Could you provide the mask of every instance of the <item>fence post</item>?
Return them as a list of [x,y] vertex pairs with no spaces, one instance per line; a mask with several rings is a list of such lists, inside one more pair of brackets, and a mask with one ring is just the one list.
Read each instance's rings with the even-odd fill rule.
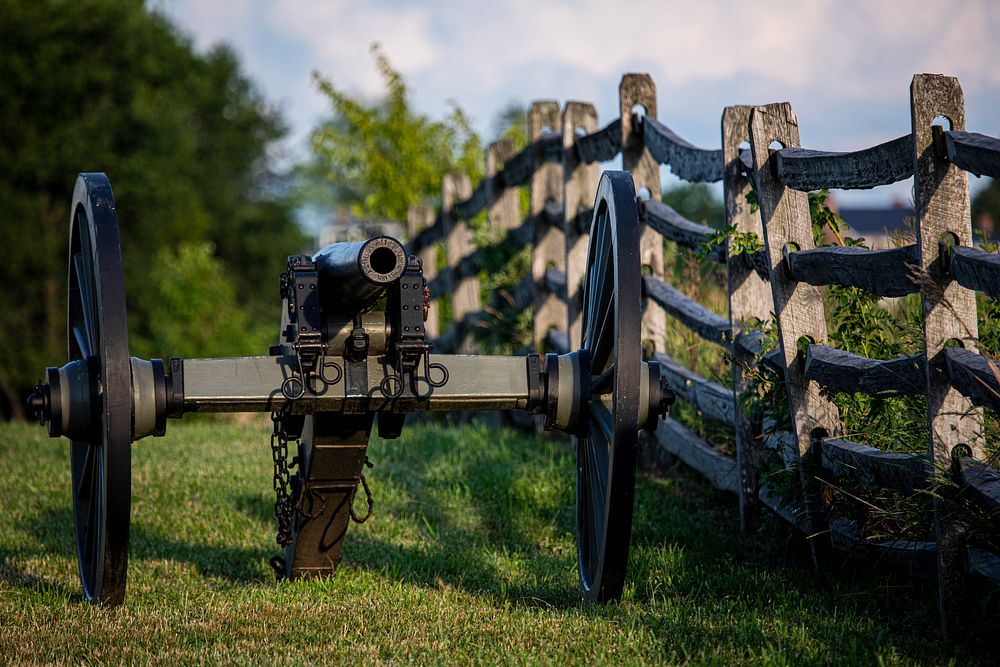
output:
[[[633,117],[633,107],[643,106],[645,116],[655,118],[657,114],[655,84],[648,74],[629,73],[623,76],[619,89],[623,169],[631,172],[637,194],[645,187],[650,198],[660,199],[661,191],[659,165],[644,144],[641,122],[637,123]],[[654,351],[665,352],[666,319],[664,309],[651,299],[644,297],[640,339],[645,347],[651,346]],[[640,260],[645,273],[663,279],[663,238],[643,222],[640,244]]]
[[473,353],[475,346],[467,326],[466,316],[481,310],[479,282],[477,276],[462,276],[460,261],[473,250],[472,233],[464,221],[456,219],[453,209],[455,204],[471,196],[472,189],[469,177],[465,174],[452,173],[446,174],[442,182],[442,223],[445,227],[447,263],[452,304],[452,317],[454,332],[454,346],[459,353]]
[[[815,563],[829,543],[824,513],[825,507],[819,481],[821,467],[819,438],[841,434],[842,429],[838,409],[830,399],[821,394],[819,384],[805,378],[803,358],[798,352],[798,346],[804,343],[827,344],[827,335],[822,294],[817,287],[793,281],[787,269],[784,253],[790,250],[806,250],[814,247],[808,199],[806,193],[786,188],[777,180],[769,148],[776,140],[783,148],[800,146],[797,120],[789,102],[756,107],[751,110],[749,132],[754,167],[752,177],[757,195],[770,269],[770,284],[784,364],[786,387],[799,457],[798,466],[802,488],[804,513],[802,526],[811,538],[810,545]],[[825,543],[817,543],[816,537],[820,534],[827,536]]]
[[[411,205],[408,211],[407,224],[409,240],[411,245],[422,231],[433,226],[435,221],[435,212],[433,207],[426,205]],[[422,264],[423,275],[426,283],[430,284],[437,275],[437,244],[433,243],[421,246],[416,253]],[[432,295],[425,323],[425,332],[428,339],[436,339],[439,335],[438,310],[437,295]]]
[[597,130],[597,111],[591,103],[571,101],[565,105],[562,118],[564,156],[563,160],[564,180],[564,223],[566,250],[566,293],[568,328],[568,340],[571,351],[581,344],[582,330],[582,284],[587,266],[587,255],[589,239],[589,224],[582,226],[579,217],[580,210],[593,207],[599,176],[599,167],[598,163],[588,164],[579,160],[574,149],[577,133],[589,134]]
[[[978,351],[978,330],[975,292],[963,288],[949,276],[941,262],[941,244],[949,234],[956,245],[972,246],[972,235],[967,173],[948,162],[941,148],[944,138],[931,125],[940,116],[947,118],[954,131],[965,131],[964,97],[957,78],[918,73],[911,82],[911,116],[914,141],[914,193],[921,278],[921,292],[925,342],[930,454],[939,473],[951,470],[952,450],[959,445],[967,446],[975,458],[984,459],[983,412],[952,387],[942,368],[944,347],[955,338],[967,349]],[[961,552],[964,530],[960,518],[960,510],[947,492],[935,501],[935,525],[937,537],[939,594],[942,631],[947,633],[954,628],[963,586]]]
[[[770,317],[771,299],[769,285],[759,277],[745,257],[734,257],[726,248],[730,324],[732,333],[732,363],[734,394],[735,431],[736,435],[740,524],[743,532],[753,532],[758,525],[760,508],[758,467],[760,452],[760,431],[744,408],[741,398],[747,384],[747,372],[755,363],[754,356],[735,343],[746,325],[755,319],[765,323]],[[731,106],[725,108],[722,116],[723,182],[726,224],[734,226],[736,233],[752,233],[763,239],[763,233],[759,213],[751,211],[746,198],[751,191],[751,185],[743,173],[740,158],[740,144],[749,141],[748,127],[751,106]]]
[[[542,150],[537,150],[533,158],[535,168],[530,181],[530,216],[533,224],[532,273],[534,296],[534,315],[533,338],[535,349],[542,350],[548,330],[555,328],[561,331],[566,331],[567,314],[566,305],[558,295],[551,292],[546,285],[544,278],[546,270],[551,266],[565,272],[565,241],[562,229],[554,225],[545,212],[546,203],[563,203],[563,181],[561,164],[547,161]],[[558,103],[553,100],[533,101],[529,111],[529,141],[536,144],[542,137],[552,133],[561,134],[561,121]]]
[[514,153],[512,141],[508,138],[504,137],[490,144],[487,150],[486,159],[486,171],[485,178],[489,179],[488,205],[487,210],[488,219],[491,231],[500,236],[505,232],[517,226],[520,220],[519,194],[517,188],[498,188],[493,179],[506,161],[512,157]]

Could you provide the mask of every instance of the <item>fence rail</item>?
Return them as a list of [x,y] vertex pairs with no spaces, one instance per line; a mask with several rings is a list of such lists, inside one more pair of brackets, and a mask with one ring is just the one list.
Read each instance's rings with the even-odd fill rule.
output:
[[[517,154],[499,141],[487,151],[487,176],[473,189],[457,175],[444,179],[442,212],[411,212],[410,247],[428,266],[438,245],[447,245],[447,267],[429,282],[433,295],[451,298],[451,327],[435,341],[439,349],[472,350],[472,328],[488,321],[489,304],[480,305],[477,276],[490,249],[472,247],[466,222],[485,211],[493,229],[507,230],[503,242],[532,247],[532,276],[516,290],[515,307],[535,309],[535,347],[567,352],[579,343],[579,300],[599,164],[621,155],[624,167],[652,196],[642,202],[643,342],[676,393],[701,416],[734,430],[737,457],[728,455],[673,418],[661,420],[654,443],[704,475],[714,487],[737,494],[742,527],[752,530],[765,506],[810,534],[817,556],[828,549],[899,564],[938,578],[943,627],[955,627],[962,591],[971,575],[1000,587],[1000,557],[974,545],[963,518],[973,507],[1000,525],[1000,473],[984,464],[983,408],[1000,411],[1000,367],[978,351],[975,292],[1000,297],[1000,256],[973,247],[966,172],[1000,177],[1000,139],[964,131],[964,101],[956,79],[938,75],[916,75],[911,86],[911,133],[852,153],[811,150],[798,146],[798,121],[789,104],[726,107],[722,114],[722,149],[704,149],[689,143],[656,117],[655,86],[648,75],[627,74],[619,87],[621,116],[599,129],[593,105],[569,101],[560,115],[555,101],[535,102],[529,114],[529,145]],[[814,247],[806,191],[827,188],[871,188],[913,177],[918,231],[915,244],[879,251],[847,246]],[[883,298],[921,293],[926,354],[873,360],[829,346],[821,285],[852,286]],[[824,490],[845,481],[909,495],[937,485],[935,542],[891,540],[865,535],[856,521],[832,514]],[[885,396],[926,395],[929,414],[927,454],[886,452],[847,439],[831,391]],[[725,243],[711,245],[717,230],[687,219],[658,198],[660,164],[685,181],[723,183],[727,222],[739,233],[754,233],[765,245],[760,251],[732,253]],[[722,317],[670,284],[663,274],[664,239],[727,267],[730,316]],[[671,326],[682,326],[730,354],[733,389],[701,376],[666,354],[662,346],[669,314]],[[752,414],[744,395],[753,365],[762,364],[783,375],[793,425],[789,433]],[[788,467],[799,470],[799,500],[783,505],[772,485],[761,483],[757,467],[764,449],[775,450]],[[748,326],[753,319],[765,321],[775,312],[779,346],[764,353],[762,334]],[[521,219],[511,193],[523,185],[531,189],[531,210]],[[760,209],[752,212],[746,198],[753,190]],[[931,122],[942,115],[952,123],[948,130]]]

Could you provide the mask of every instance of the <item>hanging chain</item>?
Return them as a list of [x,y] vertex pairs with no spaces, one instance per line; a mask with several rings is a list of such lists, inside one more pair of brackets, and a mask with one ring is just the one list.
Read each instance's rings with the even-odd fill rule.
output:
[[366,522],[372,516],[373,510],[373,496],[367,483],[365,476],[362,474],[360,477],[360,481],[365,491],[367,503],[367,512],[363,517],[359,517],[355,512],[354,507],[354,500],[357,492],[357,488],[352,492],[350,506],[350,515],[353,521],[359,524]]
[[273,431],[271,437],[271,446],[274,470],[273,475],[273,487],[276,497],[275,501],[274,514],[278,522],[276,541],[278,545],[284,547],[292,543],[292,523],[293,513],[291,492],[290,475],[287,459],[288,453],[288,438],[282,423],[283,412],[277,411],[272,413]]

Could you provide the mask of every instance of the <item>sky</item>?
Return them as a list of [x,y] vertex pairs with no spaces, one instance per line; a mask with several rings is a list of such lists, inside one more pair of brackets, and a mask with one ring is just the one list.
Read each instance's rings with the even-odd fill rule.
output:
[[[341,89],[375,100],[383,89],[369,50],[376,41],[412,88],[412,101],[419,111],[441,118],[453,100],[474,118],[474,128],[487,140],[494,138],[496,115],[512,102],[527,105],[534,99],[581,100],[595,104],[601,127],[617,115],[617,86],[624,72],[648,72],[657,84],[658,118],[692,143],[709,149],[720,146],[720,118],[724,105],[791,101],[797,116],[804,148],[846,151],[874,145],[910,132],[909,86],[913,73],[930,72],[958,76],[965,94],[967,130],[1000,136],[1000,1],[760,0],[753,2],[706,0],[612,2],[608,0],[408,1],[395,0],[151,0],[151,6],[169,16],[201,51],[223,40],[237,50],[246,71],[270,101],[278,105],[292,128],[287,153],[305,155],[308,133],[330,108],[311,80],[316,70]],[[905,182],[867,192],[839,193],[843,204],[858,206],[882,206],[910,199],[910,184]],[[974,191],[986,181],[971,178]]]

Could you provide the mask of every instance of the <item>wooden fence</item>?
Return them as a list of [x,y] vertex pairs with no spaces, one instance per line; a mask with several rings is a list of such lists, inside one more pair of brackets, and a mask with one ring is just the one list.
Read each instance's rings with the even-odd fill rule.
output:
[[[466,175],[447,175],[442,186],[442,211],[415,207],[409,219],[410,249],[421,257],[433,296],[449,295],[451,320],[446,328],[433,302],[426,329],[441,350],[475,352],[474,327],[488,318],[480,301],[480,255],[467,222],[485,210],[491,229],[532,248],[531,274],[513,293],[518,308],[533,308],[535,348],[566,351],[580,342],[581,283],[600,164],[620,155],[639,192],[653,195],[640,202],[644,277],[642,339],[680,397],[705,417],[734,429],[737,457],[729,457],[672,418],[663,419],[654,437],[659,446],[702,473],[714,486],[738,495],[741,527],[753,530],[764,505],[803,530],[817,555],[832,549],[937,573],[944,629],[956,623],[960,599],[973,576],[1000,587],[1000,556],[968,545],[965,518],[973,505],[1000,525],[1000,474],[985,465],[983,409],[1000,410],[1000,369],[978,351],[976,291],[1000,298],[1000,257],[973,246],[967,172],[1000,178],[1000,140],[965,131],[963,94],[956,78],[917,74],[911,84],[911,133],[864,150],[836,153],[799,148],[798,121],[789,103],[725,107],[721,117],[721,150],[696,148],[657,119],[655,82],[646,74],[626,74],[619,85],[620,116],[600,129],[592,104],[568,101],[560,114],[556,101],[535,101],[528,115],[530,145],[515,155],[507,139],[488,146],[485,178],[473,189]],[[716,232],[686,219],[659,200],[661,164],[688,182],[722,182],[727,224],[763,239],[764,248],[754,253],[730,253],[726,246],[714,246],[708,257],[725,265],[728,277],[729,319],[716,314],[664,281],[663,238],[695,252]],[[824,188],[871,188],[913,177],[918,242],[889,250],[814,246],[807,192]],[[870,359],[829,347],[821,285],[858,286],[878,296],[921,295],[926,354],[890,359]],[[868,488],[911,494],[946,479],[935,491],[935,543],[867,538],[856,523],[844,517],[831,518],[824,487],[843,478]],[[848,440],[831,393],[836,391],[928,397],[928,456],[886,452]],[[732,358],[733,390],[700,376],[664,353],[665,313]],[[784,376],[792,424],[791,432],[774,432],[747,413],[742,400],[749,370],[761,362]],[[797,503],[783,504],[758,471],[763,447],[777,450],[802,489]],[[762,335],[747,326],[752,320],[767,321],[774,316],[780,347],[762,355]],[[520,220],[517,187],[530,187],[530,211]],[[437,251],[443,240],[447,266],[438,274]],[[760,210],[751,210],[746,195],[754,191]]]

